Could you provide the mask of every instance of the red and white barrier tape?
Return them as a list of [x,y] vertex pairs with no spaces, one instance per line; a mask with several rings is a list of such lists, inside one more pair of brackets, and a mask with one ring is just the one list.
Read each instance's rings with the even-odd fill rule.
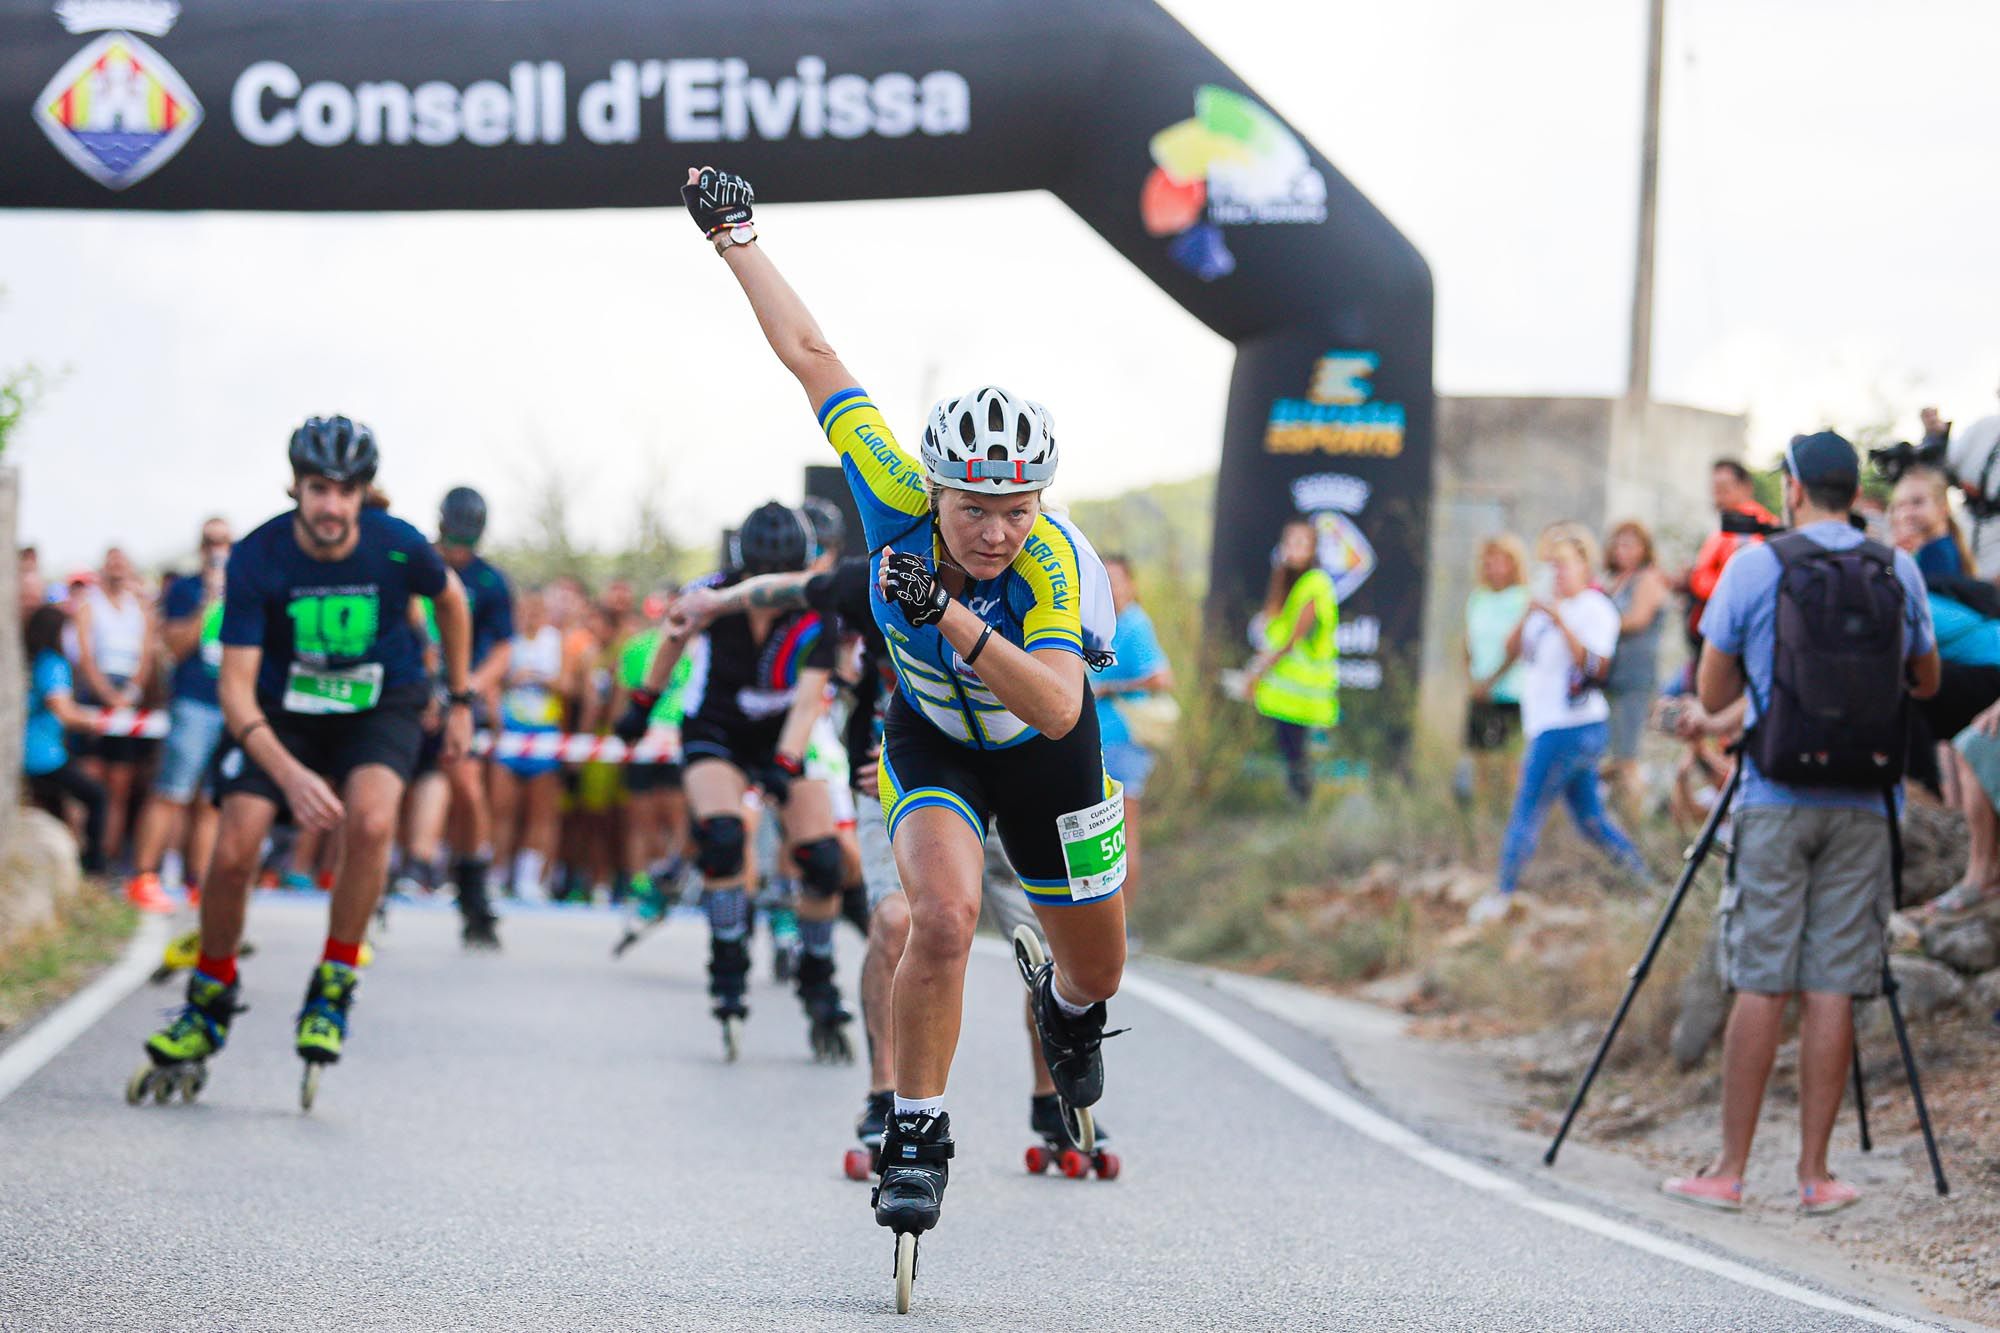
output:
[[[473,753],[486,757],[539,759],[573,763],[600,762],[614,764],[676,762],[680,756],[678,737],[671,734],[643,739],[634,746],[616,737],[569,733],[479,732],[474,736]],[[125,738],[162,739],[169,733],[169,716],[165,711],[121,708],[100,711],[96,729],[100,735]]]

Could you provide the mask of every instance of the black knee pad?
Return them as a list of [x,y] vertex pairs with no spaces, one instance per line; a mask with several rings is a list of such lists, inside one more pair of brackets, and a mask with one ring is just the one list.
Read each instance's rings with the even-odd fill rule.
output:
[[744,867],[747,842],[743,819],[733,816],[716,816],[699,820],[695,830],[697,848],[696,865],[703,875],[710,879],[728,879],[740,874]]
[[829,836],[800,846],[794,850],[794,859],[800,870],[803,890],[808,896],[821,900],[840,897],[845,888],[844,860],[839,841]]

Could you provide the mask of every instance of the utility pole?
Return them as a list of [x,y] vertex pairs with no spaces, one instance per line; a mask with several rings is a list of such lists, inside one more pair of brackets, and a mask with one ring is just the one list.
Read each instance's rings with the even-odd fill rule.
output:
[[1649,0],[1648,44],[1636,258],[1634,280],[1627,397],[1632,407],[1641,411],[1650,398],[1653,289],[1662,70],[1662,54],[1665,0]]

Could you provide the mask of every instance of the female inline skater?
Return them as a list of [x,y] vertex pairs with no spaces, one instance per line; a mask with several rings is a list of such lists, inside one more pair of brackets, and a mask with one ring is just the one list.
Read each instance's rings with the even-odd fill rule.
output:
[[1125,958],[1122,807],[1105,774],[1085,666],[1107,648],[1115,624],[1108,579],[1098,558],[1072,524],[1043,512],[1040,493],[1056,474],[1057,450],[1046,409],[991,385],[936,404],[922,438],[921,465],[901,450],[883,419],[755,238],[748,181],[706,167],[689,173],[682,200],[737,278],[775,354],[799,380],[841,462],[861,513],[880,594],[872,608],[890,647],[899,688],[886,722],[879,791],[911,917],[909,941],[894,980],[895,1108],[884,1136],[875,1219],[899,1234],[899,1305],[907,1301],[903,1239],[936,1226],[952,1148],[943,1096],[960,1028],[964,975],[980,904],[985,822],[992,815],[1055,957],[1034,971],[1031,984],[1038,1031],[1057,1088],[1070,1107],[1090,1107],[1101,1096],[1105,1001],[1118,990]]

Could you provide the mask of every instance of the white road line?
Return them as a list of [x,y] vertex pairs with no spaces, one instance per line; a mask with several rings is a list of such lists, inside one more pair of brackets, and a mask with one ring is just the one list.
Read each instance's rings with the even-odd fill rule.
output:
[[118,962],[81,991],[69,998],[0,1052],[0,1100],[2,1102],[147,978],[156,964],[169,934],[165,919],[156,915],[143,918]]
[[1340,1091],[1222,1015],[1164,984],[1127,972],[1120,993],[1139,998],[1203,1034],[1244,1063],[1339,1122],[1433,1170],[1530,1211],[1612,1241],[1813,1309],[1842,1315],[1880,1328],[1929,1333],[1939,1327],[1854,1304],[1652,1233],[1574,1204],[1543,1197],[1514,1180],[1439,1146]]

